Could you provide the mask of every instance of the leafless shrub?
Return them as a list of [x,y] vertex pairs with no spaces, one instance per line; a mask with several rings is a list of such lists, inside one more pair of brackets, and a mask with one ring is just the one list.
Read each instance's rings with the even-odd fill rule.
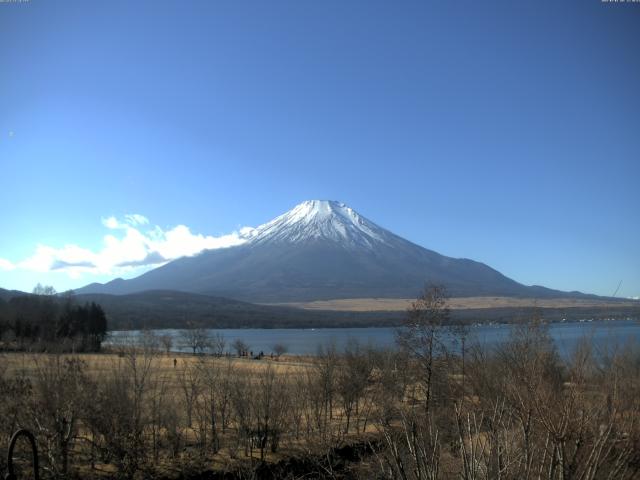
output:
[[227,427],[229,420],[229,404],[230,400],[229,383],[230,379],[233,374],[233,369],[231,359],[221,360],[210,357],[201,357],[196,366],[200,383],[200,394],[197,402],[198,420],[201,430],[201,445],[203,449],[208,449],[215,454],[221,449],[221,437]]
[[418,394],[422,399],[426,413],[430,408],[434,392],[434,383],[446,377],[447,371],[445,361],[449,359],[450,353],[447,346],[447,337],[450,337],[451,329],[445,287],[437,286],[426,286],[422,294],[409,307],[404,325],[397,332],[397,341],[400,347],[416,360],[418,383],[420,387]]
[[22,406],[29,412],[25,424],[31,427],[39,438],[42,451],[46,460],[44,468],[54,476],[62,476],[68,474],[69,464],[69,456],[78,433],[77,429],[81,411],[80,393],[84,380],[84,363],[76,358],[64,358],[59,355],[47,355],[43,357],[34,357],[35,371],[35,377],[33,383],[33,395],[29,397],[29,402]]
[[184,367],[178,374],[178,382],[182,397],[184,409],[186,416],[186,427],[191,429],[193,422],[193,409],[200,392],[201,385],[200,370],[196,365],[186,363]]
[[[345,417],[345,421],[344,434],[349,433],[351,422],[353,416],[358,416],[361,401],[365,395],[371,371],[371,366],[368,355],[361,350],[360,346],[356,340],[350,340],[342,357],[342,362],[337,371],[336,385],[336,389],[341,401],[343,413]],[[358,426],[356,422],[356,431]]]
[[382,428],[382,434],[386,448],[378,457],[381,476],[388,479],[417,480],[434,480],[440,477],[441,444],[438,431],[431,418],[429,413],[412,409],[402,409],[400,417],[400,424],[398,428]]
[[245,356],[249,350],[249,345],[242,340],[240,339],[236,339],[232,342],[231,347],[236,353],[238,357]]
[[216,332],[210,339],[210,347],[213,354],[219,357],[223,355],[225,351],[226,344],[226,340],[223,334]]
[[277,343],[273,345],[272,349],[275,354],[276,354],[276,358],[278,359],[284,354],[288,351],[288,347],[285,344],[281,343]]
[[169,355],[170,352],[173,346],[173,338],[172,336],[168,334],[164,334],[159,337],[160,344],[161,344],[166,354]]
[[143,468],[147,460],[148,447],[145,436],[146,430],[151,421],[147,407],[149,403],[148,397],[152,381],[153,356],[146,353],[140,354],[134,349],[128,352],[125,358],[114,364],[111,370],[98,377],[86,401],[85,421],[89,430],[93,433],[95,443],[103,459],[115,464],[119,477],[132,478],[136,472]]
[[191,349],[193,354],[201,354],[207,351],[211,346],[211,339],[207,330],[200,328],[192,327],[180,331],[181,347]]

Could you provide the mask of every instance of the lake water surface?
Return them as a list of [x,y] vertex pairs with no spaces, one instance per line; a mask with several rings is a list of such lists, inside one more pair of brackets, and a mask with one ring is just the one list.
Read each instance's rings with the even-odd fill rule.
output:
[[[286,346],[288,353],[299,355],[315,355],[320,345],[326,346],[334,343],[338,350],[342,350],[350,339],[355,339],[362,345],[370,345],[376,347],[394,347],[396,328],[382,328],[329,328],[307,329],[214,329],[208,330],[210,334],[221,333],[227,342],[227,349],[231,351],[230,344],[237,339],[243,340],[254,353],[262,351],[267,355],[271,353],[275,344],[279,343]],[[607,321],[577,322],[549,324],[549,331],[560,352],[565,355],[571,352],[582,338],[588,338],[597,350],[620,347],[630,344],[640,346],[640,322],[633,320],[611,320]],[[478,342],[486,346],[492,346],[508,340],[513,327],[508,324],[470,326],[467,343]],[[126,340],[136,342],[141,336],[141,331],[113,331],[106,343],[111,344]],[[155,335],[170,335],[174,337],[173,343],[175,351],[189,351],[181,345],[180,330],[154,330]]]

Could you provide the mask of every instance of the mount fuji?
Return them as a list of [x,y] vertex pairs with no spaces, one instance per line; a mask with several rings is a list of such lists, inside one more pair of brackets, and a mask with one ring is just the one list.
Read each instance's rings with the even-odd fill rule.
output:
[[444,285],[450,295],[456,297],[479,296],[494,296],[548,298],[583,295],[577,292],[567,293],[536,286],[524,286],[482,263],[468,259],[447,257],[408,241],[377,225],[346,205],[335,201],[313,200],[303,202],[287,212],[247,233],[243,245],[206,251],[195,256],[181,258],[129,280],[117,279],[105,284],[92,284],[80,289],[76,293],[128,294],[150,290],[173,290],[226,297],[254,302],[287,302],[355,298],[414,298],[427,282]]

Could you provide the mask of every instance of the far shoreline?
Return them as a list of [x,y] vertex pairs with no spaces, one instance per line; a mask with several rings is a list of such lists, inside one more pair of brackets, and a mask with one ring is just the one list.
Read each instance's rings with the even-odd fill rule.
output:
[[[358,325],[353,326],[349,325],[339,326],[320,326],[316,327],[300,326],[292,326],[256,327],[248,326],[226,327],[210,327],[206,326],[201,328],[205,330],[224,331],[247,330],[245,331],[258,330],[291,330],[311,331],[320,330],[351,330],[358,329],[362,330],[379,329],[387,329],[402,328],[401,324],[382,324],[366,326]],[[552,325],[565,324],[622,322],[640,322],[640,314],[636,316],[601,318],[569,319],[555,321],[548,321],[543,318],[540,320],[542,324]],[[453,323],[445,325],[444,327],[455,326],[463,326],[468,328],[496,326],[516,326],[528,323],[525,319],[511,322],[502,322],[492,321],[472,323]],[[164,327],[162,328],[136,328],[107,330],[109,335],[116,333],[133,332],[141,332],[148,331],[157,332],[180,331],[189,330],[189,328],[181,327]]]

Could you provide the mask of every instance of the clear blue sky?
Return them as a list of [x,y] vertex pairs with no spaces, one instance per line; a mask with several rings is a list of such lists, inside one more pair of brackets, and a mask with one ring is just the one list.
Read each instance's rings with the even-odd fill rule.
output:
[[[244,226],[257,226],[306,199],[335,199],[345,202],[370,219],[404,237],[443,254],[481,260],[522,283],[611,295],[621,280],[620,296],[640,296],[640,4],[606,4],[597,0],[513,2],[443,1],[390,2],[362,1],[65,1],[31,0],[24,3],[0,3],[0,287],[30,290],[38,280],[64,289],[142,271],[123,268],[82,269],[84,258],[111,248],[111,259],[127,259],[127,240],[135,249],[150,238],[167,243],[179,224],[188,227],[187,238],[226,235]],[[126,213],[147,216],[149,225],[124,221]]]

